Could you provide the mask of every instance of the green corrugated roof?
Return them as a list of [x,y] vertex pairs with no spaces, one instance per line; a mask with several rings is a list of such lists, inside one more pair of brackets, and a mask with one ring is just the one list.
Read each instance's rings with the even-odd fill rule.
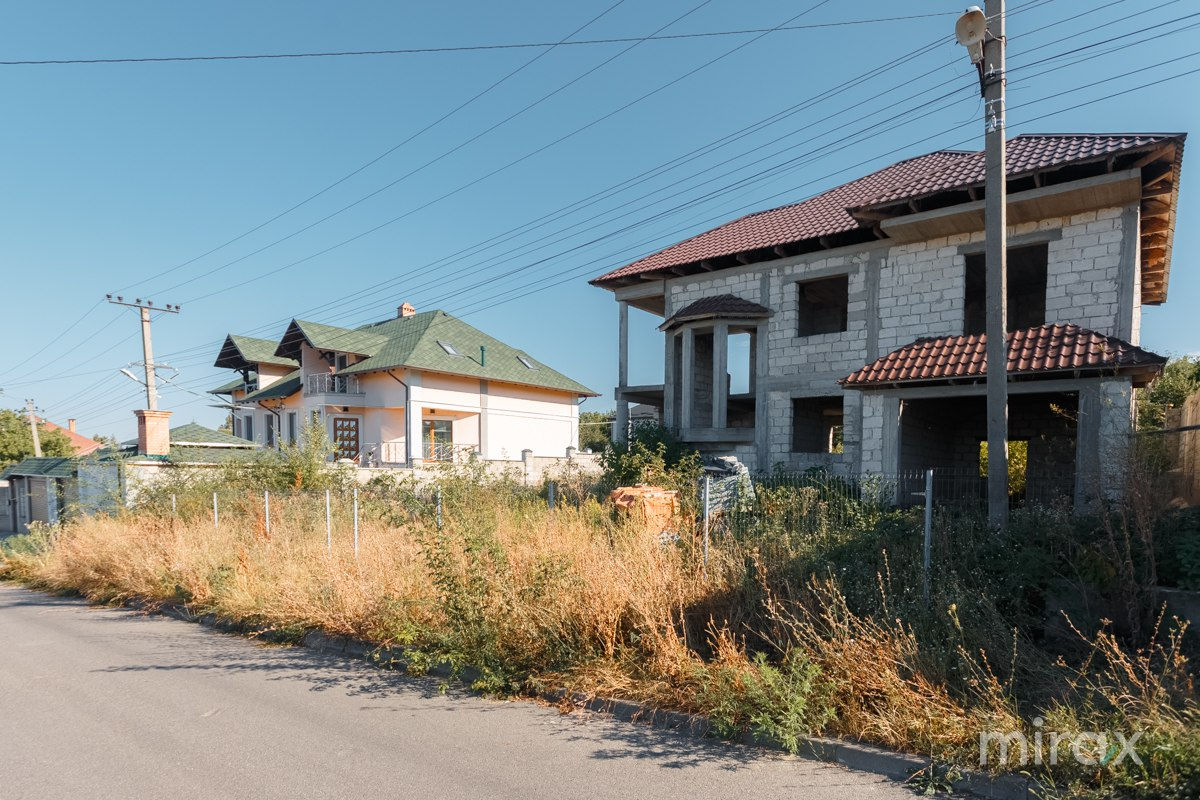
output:
[[5,469],[0,475],[0,480],[12,476],[42,476],[60,478],[68,478],[76,475],[77,459],[68,457],[30,457]]
[[[392,319],[358,329],[386,342],[367,358],[343,370],[340,374],[355,374],[395,368],[426,370],[553,389],[595,397],[595,392],[524,353],[441,311],[430,311],[407,317]],[[454,356],[442,346],[443,341],[458,353]],[[481,361],[481,346],[486,347],[486,357]],[[523,359],[533,366],[526,366]]]
[[278,379],[266,387],[251,393],[242,398],[239,402],[256,402],[262,400],[288,397],[300,390],[302,384],[301,371],[298,369]]

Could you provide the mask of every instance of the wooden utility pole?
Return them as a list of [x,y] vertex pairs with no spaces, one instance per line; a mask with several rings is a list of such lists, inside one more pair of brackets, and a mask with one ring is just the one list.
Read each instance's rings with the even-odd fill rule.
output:
[[987,316],[986,321],[988,481],[989,520],[994,527],[1005,528],[1008,521],[1007,298],[1005,68],[1005,0],[986,0],[987,29],[983,47],[982,79],[985,125],[985,243]]
[[40,437],[35,412],[34,401],[27,398],[26,403],[27,412],[31,429],[34,457],[41,458],[43,454],[40,443]]
[[153,411],[157,410],[157,403],[155,381],[155,365],[153,359],[153,353],[150,310],[161,310],[167,313],[179,313],[180,309],[178,305],[168,304],[162,307],[155,307],[152,301],[138,298],[131,302],[124,300],[122,296],[114,296],[110,294],[105,297],[110,303],[139,309],[141,326],[147,409]]

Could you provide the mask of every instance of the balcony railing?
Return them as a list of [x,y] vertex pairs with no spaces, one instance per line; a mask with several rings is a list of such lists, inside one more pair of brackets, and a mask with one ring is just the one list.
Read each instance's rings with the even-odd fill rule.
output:
[[312,373],[305,376],[305,395],[328,394],[362,394],[357,375],[342,375],[326,373]]

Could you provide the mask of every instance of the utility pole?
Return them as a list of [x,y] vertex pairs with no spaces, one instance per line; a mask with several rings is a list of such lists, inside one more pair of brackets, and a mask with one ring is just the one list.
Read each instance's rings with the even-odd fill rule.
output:
[[985,210],[985,250],[987,302],[987,369],[988,495],[989,519],[993,526],[1004,529],[1008,521],[1007,294],[1006,134],[1005,112],[1005,0],[986,0],[989,33],[984,40],[983,82],[986,143]]
[[29,418],[34,452],[34,456],[38,458],[42,457],[42,451],[40,443],[40,439],[35,412],[34,401],[28,398],[26,401],[27,414]]
[[153,354],[150,310],[161,310],[167,313],[179,313],[180,309],[178,305],[167,304],[160,308],[156,308],[151,300],[143,301],[140,297],[131,302],[124,300],[122,296],[114,296],[110,294],[105,297],[112,304],[137,308],[139,311],[141,326],[147,409],[153,411],[157,411],[157,403],[155,381],[155,365],[153,359]]
[[1007,257],[1005,79],[1005,0],[986,0],[986,12],[971,6],[956,24],[956,36],[979,68],[981,89],[984,100],[985,140],[985,187],[986,351],[986,396],[988,459],[987,493],[989,522],[996,528],[1005,529],[1008,521],[1007,295]]

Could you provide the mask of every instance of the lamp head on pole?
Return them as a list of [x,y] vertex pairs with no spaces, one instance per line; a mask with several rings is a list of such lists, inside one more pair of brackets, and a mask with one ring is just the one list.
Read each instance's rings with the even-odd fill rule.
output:
[[983,61],[983,45],[987,30],[987,18],[984,12],[977,6],[971,6],[965,10],[956,23],[955,28],[955,35],[959,44],[967,48],[969,57],[973,63],[978,64]]

